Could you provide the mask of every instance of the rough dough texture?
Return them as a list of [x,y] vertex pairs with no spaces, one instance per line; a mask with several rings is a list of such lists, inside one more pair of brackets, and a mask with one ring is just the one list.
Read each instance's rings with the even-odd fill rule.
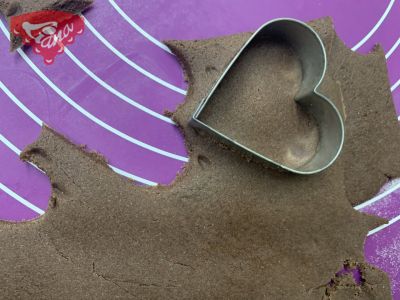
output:
[[[94,0],[0,0],[0,12],[6,16],[8,23],[11,17],[31,12],[45,10],[61,11],[70,12],[75,14],[79,14],[86,10],[93,4]],[[14,51],[22,46],[22,39],[16,36],[11,32],[10,50]]]
[[[326,289],[324,289],[324,292],[321,298],[322,300],[326,300],[345,299],[349,300],[362,299],[379,299],[374,292],[374,288],[369,282],[365,282],[365,277],[369,278],[371,282],[375,281],[372,279],[375,274],[380,274],[375,270],[367,265],[361,265],[352,263],[352,269],[357,270],[362,275],[359,282],[353,277],[355,277],[351,272],[342,274],[336,274]],[[346,267],[348,264],[346,261]]]
[[[327,18],[319,21],[309,23],[320,35],[326,47],[328,59],[327,73],[319,91],[335,102],[345,119],[345,142],[341,157],[343,161],[345,179],[344,184],[348,200],[354,205],[361,203],[372,198],[389,179],[400,177],[400,130],[395,112],[387,76],[386,62],[383,50],[379,46],[367,55],[360,55],[347,48],[335,33],[331,20]],[[290,101],[289,96],[295,94],[299,86],[293,82],[298,77],[295,65],[288,56],[282,66],[291,62],[292,72],[283,76],[279,69],[265,77],[264,83],[277,83],[277,77],[289,76],[287,85],[271,87],[277,96],[269,99],[265,97],[258,101],[253,98],[242,99],[240,103],[232,108],[232,98],[229,92],[225,93],[226,100],[211,107],[218,112],[208,117],[208,121],[228,129],[239,131],[238,135],[247,135],[247,140],[251,143],[260,144],[259,138],[265,136],[264,143],[272,156],[284,158],[288,149],[297,142],[293,137],[297,135],[301,137],[301,142],[308,141],[303,148],[310,153],[313,148],[313,123],[307,128],[301,118],[303,114],[296,114],[294,101]],[[251,32],[204,41],[170,41],[169,46],[176,51],[183,64],[190,82],[188,98],[195,101],[188,101],[177,115],[177,120],[185,123],[197,105],[197,101],[204,98],[232,58],[251,35]],[[225,116],[226,113],[240,117],[236,121]],[[277,60],[285,56],[281,53],[272,57]],[[241,111],[232,113],[233,108]],[[269,61],[276,64],[271,57]],[[258,94],[254,91],[247,94]],[[257,109],[252,108],[258,103]],[[264,106],[259,104],[264,100]],[[269,97],[272,93],[267,92]]]
[[[98,154],[87,153],[46,127],[37,141],[22,152],[22,158],[35,163],[48,174],[53,186],[52,200],[48,212],[38,220],[24,224],[0,223],[0,259],[0,295],[6,298],[85,298],[108,299],[112,298],[167,299],[320,299],[325,296],[332,299],[345,299],[354,289],[354,284],[343,285],[338,292],[332,291],[332,283],[345,261],[352,261],[360,267],[362,282],[357,298],[390,299],[390,285],[385,274],[365,264],[363,252],[364,239],[368,231],[383,223],[380,219],[357,212],[350,206],[345,193],[344,155],[331,168],[317,176],[298,176],[267,169],[260,165],[249,162],[189,127],[187,120],[232,53],[240,46],[246,36],[239,36],[199,42],[174,42],[186,64],[191,84],[187,102],[174,115],[180,123],[190,151],[190,162],[172,186],[146,188],[136,186],[113,172]],[[374,70],[382,65],[382,52],[363,59],[363,64],[353,62],[359,58],[348,51],[341,51],[341,59],[352,66],[354,72],[364,70],[362,65],[367,62]],[[318,21],[318,29],[324,39],[334,35],[329,21]],[[355,125],[353,135],[360,141],[362,131]],[[361,106],[359,112],[363,116],[369,112],[368,106]],[[217,60],[216,54],[223,54],[224,61]],[[392,114],[391,110],[385,110],[382,117]],[[352,114],[350,105],[347,111],[349,120]],[[215,67],[208,72],[207,64]]]
[[[254,43],[247,47],[238,60],[232,67],[219,86],[201,114],[200,119],[231,138],[272,159],[277,162],[293,168],[300,167],[309,161],[314,156],[318,146],[319,135],[317,126],[311,117],[301,110],[300,106],[294,104],[294,99],[301,86],[302,77],[301,62],[290,45],[275,39]],[[210,64],[208,69],[213,70]],[[276,130],[277,125],[281,128]]]

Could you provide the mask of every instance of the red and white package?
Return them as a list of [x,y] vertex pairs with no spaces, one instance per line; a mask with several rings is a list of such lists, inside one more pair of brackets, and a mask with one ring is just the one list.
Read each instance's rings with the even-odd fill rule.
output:
[[15,36],[19,36],[23,39],[23,43],[32,47],[35,52],[43,57],[46,64],[52,64],[56,56],[64,52],[64,47],[74,42],[77,35],[81,35],[84,30],[84,21],[81,16],[66,12],[58,11],[39,11],[16,16],[11,18],[11,31]]

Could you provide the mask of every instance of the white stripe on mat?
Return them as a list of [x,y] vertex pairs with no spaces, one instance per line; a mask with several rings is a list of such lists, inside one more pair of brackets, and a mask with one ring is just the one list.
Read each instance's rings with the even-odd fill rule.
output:
[[[395,191],[399,189],[400,189],[400,183],[398,183],[386,191],[378,195],[370,200],[363,203],[359,205],[354,207],[354,209],[359,210],[360,210],[384,198]],[[373,235],[374,234],[390,226],[400,220],[400,216],[397,216],[386,224],[384,224],[368,232],[367,236]]]
[[374,234],[390,226],[399,221],[400,221],[400,215],[396,217],[391,220],[386,224],[384,224],[368,232],[370,233],[366,234],[369,236]]
[[98,83],[104,88],[122,100],[129,104],[150,115],[161,120],[171,124],[175,124],[171,119],[152,110],[140,104],[118,91],[100,78],[95,74],[80,61],[70,50],[65,47],[64,52],[70,57],[73,62],[89,76]]
[[42,215],[46,212],[41,209],[28,201],[17,194],[6,186],[0,182],[0,189],[7,194],[23,205],[39,214],[40,215]]
[[114,0],[109,0],[109,2],[118,13],[134,28],[147,39],[157,46],[171,54],[173,54],[171,50],[164,44],[152,36],[144,30],[129,17],[117,4]]
[[[82,114],[95,123],[110,132],[116,135],[129,142],[145,149],[153,152],[179,161],[187,162],[190,160],[186,157],[169,152],[150,145],[140,141],[116,129],[98,118],[86,110],[74,101],[68,96],[47,77],[29,58],[20,48],[17,51],[25,61],[35,72],[44,81],[60,96],[68,103]],[[0,21],[0,26],[7,38],[9,39],[9,33],[1,20]]]
[[[37,120],[38,125],[42,126],[43,122],[20,101],[0,80],[0,87],[10,98],[14,103],[30,117],[34,120]],[[119,174],[126,177],[138,182],[148,185],[153,186],[157,186],[157,183],[140,177],[129,173],[113,166],[109,164],[109,167]],[[9,148],[19,156],[22,151],[17,147],[10,141],[2,135],[0,135],[0,141],[2,142]],[[37,168],[34,164],[33,166]]]
[[1,133],[0,136],[0,141],[13,152],[17,155],[19,156],[21,154],[21,150],[18,148],[12,143],[4,136]]
[[[4,136],[1,133],[0,136],[0,142],[1,142],[7,147],[11,150],[18,156],[20,156],[21,152],[21,150],[19,149],[13,144]],[[44,173],[44,171],[43,171],[34,164],[29,162],[30,166],[31,165],[42,173]]]
[[400,85],[400,78],[391,88],[391,92],[394,92]]
[[387,60],[388,59],[390,58],[390,57],[396,50],[399,46],[400,44],[400,37],[397,41],[387,53],[385,56]]
[[150,186],[158,186],[158,183],[142,178],[134,175],[122,170],[111,165],[108,166],[114,171],[114,172],[137,182]]
[[385,20],[392,8],[395,2],[395,0],[390,0],[390,2],[384,13],[380,19],[375,25],[369,33],[356,45],[352,48],[353,52],[357,50],[367,42],[375,33],[380,27]]
[[26,114],[36,123],[41,127],[44,125],[43,121],[38,117],[23,104],[10,90],[6,87],[2,81],[0,81],[0,88],[16,105]]
[[399,189],[400,189],[400,183],[396,184],[390,188],[386,191],[365,202],[359,205],[354,207],[354,209],[359,210],[360,210],[384,198],[395,191]]
[[180,88],[172,84],[167,82],[155,75],[146,70],[131,60],[123,54],[118,50],[98,32],[90,22],[85,18],[85,22],[86,26],[103,44],[117,56],[127,64],[145,76],[165,87],[180,94],[185,95],[187,94],[187,91]]

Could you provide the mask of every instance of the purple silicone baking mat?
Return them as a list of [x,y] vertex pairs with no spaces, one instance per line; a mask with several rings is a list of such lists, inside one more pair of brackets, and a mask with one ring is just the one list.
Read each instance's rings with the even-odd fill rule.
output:
[[[19,161],[18,153],[39,136],[41,123],[45,123],[78,144],[84,144],[106,156],[112,168],[123,176],[129,177],[145,185],[166,184],[170,183],[188,159],[182,137],[171,120],[162,115],[165,110],[173,110],[184,100],[187,87],[183,80],[182,70],[175,58],[160,41],[167,39],[199,39],[254,30],[270,19],[280,17],[291,17],[306,21],[323,16],[332,16],[338,34],[351,49],[363,53],[368,53],[377,42],[385,49],[395,108],[400,115],[400,0],[230,0],[97,0],[93,8],[85,15],[86,31],[50,65],[45,65],[41,57],[28,50],[9,54],[8,33],[4,18],[0,24],[0,209],[0,220],[13,221],[31,220],[45,213],[51,190],[48,178],[32,165]],[[394,299],[400,299],[400,221],[400,181],[394,180],[382,189],[380,194],[356,209],[392,220],[388,224],[370,232],[365,245],[365,253],[369,262],[390,274]]]

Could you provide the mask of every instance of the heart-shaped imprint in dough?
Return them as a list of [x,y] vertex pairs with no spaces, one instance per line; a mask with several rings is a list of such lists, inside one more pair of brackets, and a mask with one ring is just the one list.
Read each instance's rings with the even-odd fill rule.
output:
[[[343,120],[337,108],[328,98],[316,91],[324,78],[327,65],[324,45],[315,31],[305,23],[291,19],[277,19],[265,24],[249,39],[230,63],[207,97],[202,102],[194,114],[190,124],[208,131],[223,142],[253,157],[298,174],[314,174],[326,169],[334,162],[340,153],[344,140],[344,129]],[[266,74],[273,73],[272,80],[266,81]],[[251,107],[246,104],[251,98]]]

